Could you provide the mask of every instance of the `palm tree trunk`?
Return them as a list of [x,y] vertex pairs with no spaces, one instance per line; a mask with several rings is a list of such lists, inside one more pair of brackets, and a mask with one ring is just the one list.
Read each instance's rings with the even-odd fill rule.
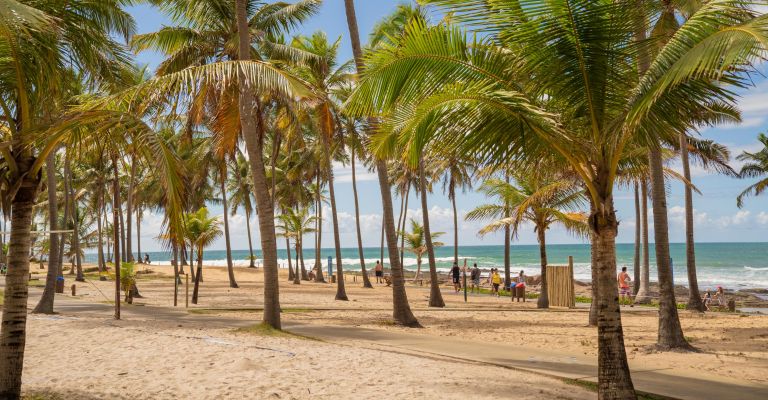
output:
[[125,221],[124,214],[122,208],[122,203],[118,203],[117,208],[119,212],[119,237],[121,253],[121,262],[127,262],[127,255],[125,251],[126,245],[127,239],[126,241],[125,228]]
[[373,288],[367,273],[365,265],[364,252],[363,253],[362,238],[360,224],[360,218],[358,196],[357,192],[355,158],[355,150],[354,146],[350,146],[351,158],[352,185],[355,211],[355,216],[357,240],[363,283],[363,288]]
[[[198,304],[199,289],[199,285],[201,281],[202,273],[203,255],[203,251],[202,246],[198,247],[197,260],[197,273],[192,275],[195,275],[194,282],[192,300],[191,300],[193,304]],[[193,270],[192,266],[190,266],[190,270]]]
[[414,282],[419,279],[421,272],[421,270],[422,260],[420,256],[417,256],[417,270],[414,276]]
[[0,398],[20,399],[26,331],[29,267],[29,256],[31,244],[31,228],[39,179],[36,175],[27,173],[34,161],[31,156],[20,156],[15,161],[21,177],[21,184],[11,202],[11,230],[8,246],[8,269],[5,278],[4,301],[0,331]]
[[134,202],[134,194],[136,182],[136,170],[137,166],[135,154],[131,154],[131,167],[130,174],[129,189],[127,194],[126,205],[126,243],[125,252],[128,262],[134,262],[135,260],[133,252],[132,239],[132,221]]
[[248,236],[249,253],[250,257],[249,268],[255,268],[255,262],[253,249],[250,222],[250,211],[248,211],[248,208],[245,208],[246,218],[247,238]]
[[458,264],[458,226],[457,211],[455,193],[450,196],[451,198],[452,207],[453,213],[454,235],[454,263]]
[[[589,314],[589,321],[587,325],[597,327],[598,323],[598,307],[599,301],[598,278],[596,251],[594,245],[596,241],[592,232],[590,232],[590,239],[591,247],[590,245],[591,271],[591,300]],[[590,214],[594,214],[594,209],[593,207]]]
[[[395,322],[401,325],[412,327],[421,327],[413,314],[408,303],[405,288],[402,264],[398,258],[397,241],[394,222],[393,208],[386,163],[382,160],[376,160],[376,167],[381,191],[384,225],[390,261],[393,292],[393,315]],[[355,61],[358,73],[362,73],[364,68],[362,58],[362,51],[353,0],[345,0],[345,9]]]
[[[511,249],[511,227],[507,224],[504,229],[504,261],[505,283],[505,287],[509,287],[511,280],[511,275],[510,271],[511,267],[511,261],[510,257]],[[510,214],[509,202],[505,202],[505,206],[504,213],[505,218],[509,218]],[[510,183],[510,179],[508,171],[505,171],[505,181],[508,186]]]
[[[266,132],[262,118],[262,111],[250,88],[245,85],[241,84],[239,100],[241,128],[249,158],[254,185],[253,189],[257,204],[264,268],[264,309],[263,322],[276,329],[281,329],[276,238],[274,222],[274,205],[269,193],[263,161],[263,143]],[[247,0],[236,0],[236,8],[239,43],[238,60],[250,60],[250,43],[246,4]],[[246,81],[241,70],[239,76],[241,83]]]
[[429,307],[444,307],[445,305],[441,293],[436,268],[436,264],[433,245],[429,223],[426,179],[424,169],[423,155],[419,161],[419,176],[420,192],[423,220],[424,237],[428,255],[430,275],[430,292]]
[[142,209],[140,205],[136,210],[136,230],[137,250],[137,254],[139,262],[143,263],[141,245],[141,229]]
[[691,349],[684,336],[679,320],[674,290],[673,276],[670,263],[666,196],[663,169],[661,149],[653,147],[649,150],[653,215],[656,258],[659,284],[659,324],[657,346],[662,349]]
[[[190,243],[190,254],[193,258],[189,261],[193,262],[189,269],[190,271],[190,276],[194,283],[195,280],[196,282],[196,277],[194,265],[194,259],[195,249],[194,244]],[[180,265],[179,261],[177,258],[177,264],[179,264],[179,268],[180,274],[184,274],[183,265]]]
[[81,282],[85,282],[82,266],[82,260],[80,252],[80,213],[76,191],[74,187],[74,179],[71,167],[71,156],[67,150],[65,161],[66,178],[69,182],[68,189],[70,192],[72,211],[72,237],[71,246],[74,253],[76,276],[75,280]]
[[300,247],[298,252],[300,256],[301,270],[301,280],[308,281],[309,281],[309,277],[307,271],[305,267],[305,264],[303,252],[303,237],[299,242]]
[[404,205],[402,211],[403,215],[402,222],[398,228],[398,233],[400,240],[399,256],[400,260],[400,264],[403,265],[404,257],[404,245],[405,235],[402,234],[402,230],[404,230],[407,219],[408,206],[410,190],[411,186],[409,181],[406,189],[405,196],[405,200]]
[[289,274],[288,275],[288,280],[289,282],[294,280],[294,272],[292,262],[291,250],[290,245],[290,239],[287,237],[285,238],[286,242],[286,250],[287,254],[288,270]]
[[635,182],[634,187],[635,215],[635,231],[634,254],[633,271],[634,275],[633,294],[637,296],[640,286],[640,258],[641,236],[640,211],[639,186],[637,182]]
[[696,270],[694,233],[693,205],[692,190],[690,185],[691,177],[688,153],[688,141],[685,133],[680,133],[680,140],[681,161],[683,166],[684,177],[689,182],[684,185],[685,205],[686,235],[686,252],[687,272],[689,287],[689,298],[686,307],[689,310],[695,310],[703,312],[705,308],[700,295],[698,286]]
[[114,318],[118,321],[121,317],[120,313],[121,291],[121,269],[121,245],[119,223],[120,218],[122,215],[120,208],[121,201],[120,198],[120,191],[118,170],[117,155],[113,154],[113,205],[114,245],[115,273],[115,309]]
[[[71,220],[70,218],[71,214],[70,201],[69,180],[66,178],[67,174],[65,170],[64,175],[63,188],[64,186],[63,225],[64,229],[69,229]],[[58,266],[57,276],[63,276],[63,266],[65,258],[65,247],[67,240],[71,240],[71,236],[67,235],[66,237],[60,236],[59,245],[59,254],[60,260]],[[74,274],[74,268],[71,268],[69,273]],[[66,170],[66,161],[65,163],[65,168]]]
[[222,160],[220,168],[220,190],[222,194],[222,200],[225,240],[227,264],[227,268],[230,288],[237,288],[239,287],[235,279],[233,267],[231,247],[229,226],[228,219],[228,208],[226,188],[227,170],[226,162]]
[[615,215],[613,200],[611,196],[605,196],[602,204],[593,208],[595,211],[590,218],[593,242],[592,247],[598,281],[598,395],[599,399],[636,399],[626,356],[622,323],[617,293],[615,240],[618,229],[618,222]]
[[293,275],[294,275],[293,284],[299,285],[301,282],[301,275],[299,265],[299,259],[300,247],[298,239],[297,239],[295,243],[295,271]]
[[537,303],[537,308],[549,308],[548,295],[548,287],[546,274],[547,270],[546,236],[545,238],[546,228],[543,224],[537,224],[536,228],[540,251],[541,275],[540,294]]
[[317,193],[316,204],[317,220],[315,256],[315,265],[317,269],[315,278],[315,282],[320,282],[325,283],[323,273],[323,269],[321,257],[322,239],[322,225],[323,221],[322,214],[322,201],[321,178],[319,167],[318,167],[316,182],[317,180]]
[[333,224],[333,228],[336,262],[336,268],[337,292],[335,298],[336,300],[347,301],[348,299],[345,291],[345,287],[342,264],[340,238],[338,223],[337,211],[335,198],[334,181],[334,177],[330,157],[330,147],[327,143],[326,151],[328,174],[329,197],[330,199]]
[[640,185],[641,195],[640,224],[642,228],[641,238],[642,246],[642,260],[640,282],[638,293],[635,297],[635,302],[639,304],[645,304],[650,303],[651,299],[650,294],[650,284],[649,280],[650,276],[649,267],[649,236],[648,213],[648,206],[647,202],[648,196],[648,186],[646,181],[642,181]]
[[383,264],[384,254],[384,239],[385,237],[383,216],[382,218],[381,231],[380,250],[380,259]]
[[102,215],[101,211],[103,207],[104,201],[104,196],[103,183],[100,179],[98,183],[97,194],[97,220],[98,260],[98,269],[100,274],[106,270],[104,250],[103,236]]
[[[59,266],[61,263],[61,255],[59,252],[59,234],[51,233],[49,245],[49,260],[45,286],[43,293],[38,303],[32,312],[35,313],[54,314],[55,285],[58,275]],[[58,230],[58,211],[56,191],[55,166],[55,152],[51,152],[47,157],[46,162],[46,174],[49,221],[49,229],[52,231]]]

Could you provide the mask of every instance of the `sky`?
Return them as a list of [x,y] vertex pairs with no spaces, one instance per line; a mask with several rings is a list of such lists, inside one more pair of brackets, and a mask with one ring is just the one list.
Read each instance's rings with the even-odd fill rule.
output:
[[[735,198],[740,192],[754,181],[731,178],[706,171],[697,166],[692,166],[692,180],[703,195],[694,194],[694,213],[697,242],[747,242],[764,241],[768,232],[768,196],[748,199],[744,208],[737,209]],[[743,119],[742,124],[706,128],[701,131],[701,137],[714,140],[727,146],[734,157],[744,151],[756,151],[761,148],[756,138],[759,132],[768,132],[768,79],[757,79],[754,87],[743,93],[739,103]],[[364,245],[374,247],[379,245],[381,224],[381,198],[376,174],[359,165],[357,172],[362,232]],[[325,0],[319,13],[292,34],[308,34],[323,29],[331,40],[342,36],[341,61],[353,58],[349,41],[343,0]],[[354,212],[351,182],[351,170],[349,166],[337,165],[335,169],[337,206],[342,247],[356,247]],[[483,223],[463,221],[463,215],[478,205],[486,203],[488,199],[471,189],[457,196],[460,245],[503,244],[502,235],[490,235],[480,238],[477,233]],[[357,0],[356,5],[359,28],[363,41],[379,19],[393,11],[402,0]],[[453,232],[451,204],[442,191],[442,185],[435,185],[435,193],[428,196],[430,224],[433,231]],[[669,194],[668,201],[671,242],[684,242],[684,204],[682,183],[668,182]],[[633,243],[635,223],[633,193],[620,189],[615,194],[616,209],[620,220],[618,242]],[[128,8],[138,23],[138,33],[152,32],[164,25],[172,25],[169,19],[147,4]],[[147,214],[142,222],[142,249],[150,251],[162,249],[155,239],[160,231],[163,216]],[[233,249],[248,249],[244,215],[237,215],[230,218]],[[547,243],[583,243],[582,239],[570,235],[560,228],[554,227],[548,231]],[[162,59],[162,54],[144,52],[137,55],[137,60],[153,69]],[[531,225],[521,231],[517,243],[534,245],[536,238]],[[407,215],[421,221],[421,215],[418,198],[411,194]],[[252,222],[254,245],[258,247],[258,229],[254,215]],[[332,247],[332,235],[325,234],[323,248]],[[222,215],[221,207],[210,206],[213,215]],[[329,233],[331,226],[329,217],[325,222],[324,231]],[[217,249],[224,248],[223,239],[211,247]],[[394,197],[396,215],[399,210],[400,200]],[[680,164],[673,164],[672,168],[681,172]],[[741,163],[734,161],[731,165],[738,169]]]

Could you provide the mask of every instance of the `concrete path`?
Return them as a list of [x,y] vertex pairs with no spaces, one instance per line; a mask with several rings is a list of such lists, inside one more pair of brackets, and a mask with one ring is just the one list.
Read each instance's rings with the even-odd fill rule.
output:
[[[597,382],[597,361],[595,357],[534,349],[508,344],[489,344],[460,339],[419,334],[417,329],[411,333],[344,326],[286,323],[283,328],[293,333],[316,338],[329,342],[347,345],[351,344],[383,350],[394,350],[420,356],[440,356],[468,362],[488,364],[562,378]],[[651,369],[637,362],[630,364],[633,381],[637,390],[677,399],[721,399],[760,400],[768,399],[768,385],[758,385],[751,382],[728,379],[709,374],[702,376],[686,376],[672,369]],[[254,320],[187,313],[183,308],[175,309],[166,307],[126,306],[122,308],[123,319],[129,320],[133,318],[194,325],[203,324],[208,327],[234,328],[254,325]],[[76,299],[66,296],[56,295],[56,311],[65,314],[78,314],[97,317],[110,318],[113,312],[113,305]],[[41,291],[30,288],[30,304],[35,304]]]

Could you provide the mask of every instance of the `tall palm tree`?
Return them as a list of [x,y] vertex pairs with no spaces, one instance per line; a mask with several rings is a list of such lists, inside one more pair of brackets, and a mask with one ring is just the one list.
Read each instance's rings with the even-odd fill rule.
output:
[[[673,141],[681,130],[689,130],[697,123],[690,116],[716,102],[732,104],[732,93],[722,82],[744,88],[749,82],[743,74],[750,62],[762,53],[760,42],[767,31],[753,12],[737,1],[707,3],[691,16],[667,43],[659,47],[647,69],[636,66],[638,50],[648,50],[647,42],[628,40],[636,31],[635,15],[647,20],[657,17],[653,9],[635,6],[635,2],[597,1],[574,6],[569,0],[536,1],[525,7],[508,7],[491,0],[424,0],[483,34],[471,42],[461,29],[443,24],[431,28],[422,23],[411,24],[395,46],[385,47],[368,57],[367,71],[348,103],[349,113],[387,117],[398,131],[400,143],[427,143],[490,163],[506,159],[537,160],[555,155],[565,161],[586,188],[593,212],[589,218],[598,284],[598,369],[599,391],[601,398],[635,398],[623,343],[623,332],[617,298],[615,242],[618,227],[613,198],[619,162],[632,145],[654,146]],[[689,346],[672,326],[660,325],[660,348]],[[421,146],[413,146],[411,157],[417,158]]]
[[737,206],[742,209],[745,198],[752,195],[757,196],[761,195],[768,187],[768,136],[762,132],[758,136],[758,141],[762,144],[763,148],[756,152],[749,152],[745,151],[741,154],[737,156],[737,160],[745,162],[739,173],[739,178],[762,178],[747,188],[737,197]]
[[736,172],[728,165],[730,154],[727,147],[708,140],[697,140],[681,132],[679,136],[679,149],[685,182],[684,187],[685,209],[686,249],[686,258],[689,294],[686,309],[704,312],[705,308],[698,287],[696,270],[694,228],[693,189],[690,169],[691,157],[705,168],[715,170],[726,175],[737,176]]
[[472,172],[474,164],[462,157],[458,157],[452,155],[445,155],[439,169],[445,171],[444,175],[443,184],[444,191],[447,191],[448,197],[452,204],[454,231],[454,263],[458,264],[458,245],[459,241],[458,226],[458,219],[456,203],[456,192],[458,188],[464,191],[472,186]]
[[194,244],[197,254],[197,272],[195,276],[192,300],[193,305],[198,303],[199,284],[202,278],[202,270],[204,249],[212,244],[216,240],[223,235],[220,222],[218,218],[209,216],[207,208],[203,207],[197,211],[187,215],[185,228],[187,239]]
[[298,75],[310,84],[318,98],[314,108],[325,158],[322,162],[327,179],[333,226],[333,230],[336,260],[337,286],[336,300],[348,300],[345,290],[341,254],[341,248],[335,192],[333,168],[331,158],[335,148],[343,145],[343,141],[336,139],[341,131],[335,103],[332,98],[334,90],[347,81],[349,65],[345,64],[338,66],[336,60],[341,38],[330,44],[324,32],[317,32],[310,36],[300,36],[294,39],[292,46],[316,57],[306,62],[306,67],[298,69]]
[[540,248],[541,290],[537,304],[537,308],[548,308],[548,283],[546,277],[547,260],[546,243],[546,232],[553,223],[562,224],[568,231],[583,235],[588,233],[587,215],[579,210],[586,202],[581,188],[571,180],[560,177],[550,171],[547,171],[545,166],[539,165],[530,169],[540,172],[528,172],[515,175],[516,184],[511,184],[499,179],[490,179],[481,184],[480,191],[490,197],[497,197],[503,199],[502,204],[492,204],[480,205],[465,216],[467,220],[496,219],[478,231],[482,235],[510,227],[512,236],[517,236],[520,228],[525,221],[533,222]]
[[[421,268],[423,255],[428,251],[425,242],[425,233],[422,225],[415,220],[411,218],[411,231],[401,233],[405,239],[407,250],[415,255],[417,264],[417,270],[414,277],[414,281],[420,278],[421,274]],[[443,235],[445,232],[433,232],[431,237],[436,238]],[[445,244],[441,242],[433,242],[433,247],[440,247]]]
[[[382,199],[383,217],[383,225],[386,236],[392,278],[393,294],[393,317],[395,322],[403,326],[416,327],[421,326],[413,314],[408,303],[404,280],[402,264],[400,261],[397,246],[397,235],[395,230],[393,209],[389,181],[385,160],[376,159],[376,166]],[[357,73],[361,76],[364,72],[363,55],[354,4],[354,0],[344,0],[345,10]],[[376,122],[372,118],[369,122]]]
[[[0,335],[0,397],[16,398],[20,396],[27,312],[30,235],[33,211],[39,180],[34,164],[44,162],[47,155],[38,152],[33,135],[35,131],[48,125],[60,114],[67,99],[55,98],[67,80],[75,75],[64,71],[69,67],[82,71],[93,84],[116,79],[115,68],[127,60],[124,49],[113,38],[111,34],[128,37],[134,30],[133,19],[121,10],[118,1],[109,0],[98,4],[87,1],[71,1],[66,7],[59,1],[36,1],[33,6],[10,0],[2,2],[3,12],[0,16],[0,36],[3,42],[0,57],[3,77],[0,81],[0,91],[4,100],[1,141],[11,143],[0,150],[0,173],[5,184],[0,186],[0,195],[11,216],[11,234],[9,240],[8,274],[6,278],[4,310]],[[64,11],[71,8],[78,9],[77,13]]]
[[221,194],[221,199],[223,210],[225,245],[227,261],[227,267],[230,287],[235,289],[239,287],[235,279],[232,258],[232,254],[230,238],[228,207],[227,190],[226,185],[228,173],[226,156],[217,161],[219,173],[218,179],[219,185],[219,190]]

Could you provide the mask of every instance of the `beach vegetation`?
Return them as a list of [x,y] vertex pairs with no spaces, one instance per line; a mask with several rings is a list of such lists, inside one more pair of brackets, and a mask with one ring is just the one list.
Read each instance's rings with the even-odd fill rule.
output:
[[757,138],[762,148],[755,152],[744,151],[736,158],[745,164],[740,169],[739,178],[749,178],[753,179],[758,178],[757,182],[749,186],[738,195],[736,201],[739,208],[743,207],[746,197],[751,196],[758,196],[764,193],[768,186],[768,136],[764,133],[760,133]]
[[[615,215],[613,192],[620,166],[637,146],[649,148],[656,239],[662,297],[658,345],[663,348],[690,348],[682,336],[673,295],[665,285],[671,281],[668,252],[665,196],[660,144],[674,140],[681,133],[708,121],[692,121],[691,116],[713,104],[732,108],[734,98],[721,82],[740,88],[750,85],[742,71],[759,57],[764,48],[748,34],[739,38],[738,52],[716,45],[734,27],[754,27],[758,19],[739,2],[707,3],[686,19],[673,36],[660,41],[651,58],[646,46],[647,22],[655,19],[659,12],[644,3],[601,2],[574,8],[568,1],[531,3],[530,7],[501,7],[490,1],[425,0],[450,14],[453,20],[482,35],[467,35],[462,28],[444,24],[432,26],[415,18],[395,45],[382,47],[368,56],[365,75],[346,104],[350,113],[380,117],[394,122],[372,138],[373,145],[398,145],[415,164],[426,147],[473,156],[485,164],[512,159],[528,167],[548,158],[573,174],[585,188],[590,205],[589,225],[598,294],[599,390],[601,398],[636,398],[625,354],[617,296],[615,242],[619,222]],[[496,13],[494,18],[485,18],[490,8]]]

